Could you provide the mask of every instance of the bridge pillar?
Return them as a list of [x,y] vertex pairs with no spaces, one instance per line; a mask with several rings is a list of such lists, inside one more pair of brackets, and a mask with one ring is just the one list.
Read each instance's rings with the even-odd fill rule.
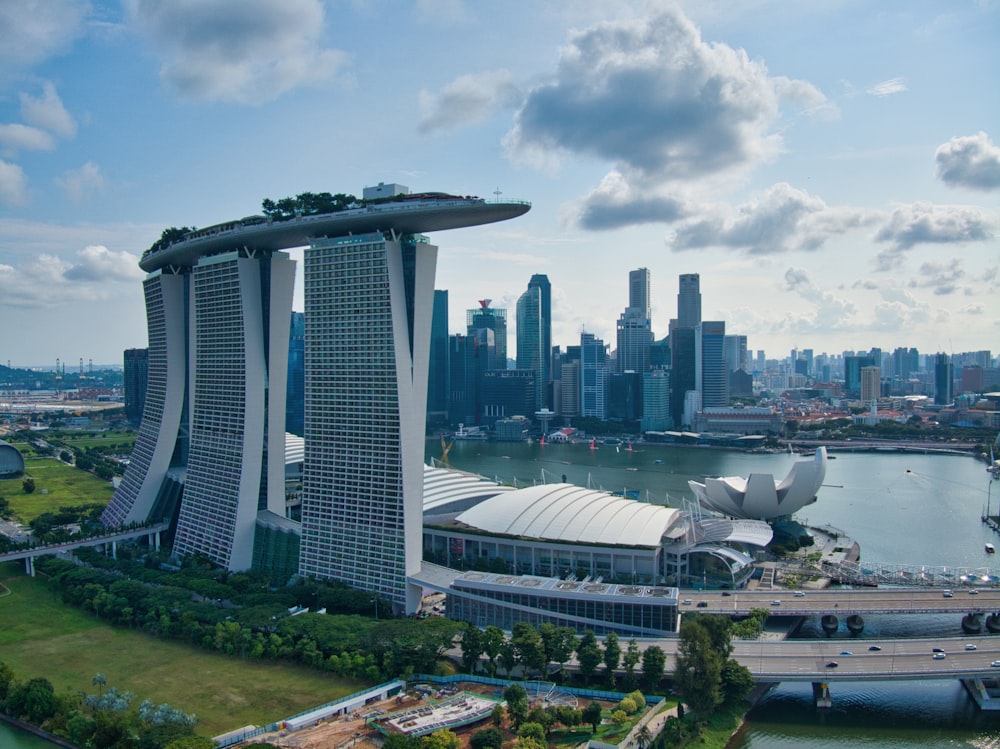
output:
[[111,552],[112,559],[117,559],[116,552],[116,541],[112,539],[111,546]]
[[25,571],[28,576],[33,577],[35,576],[34,557],[28,555],[25,559]]
[[813,682],[812,685],[814,703],[817,708],[828,708],[832,707],[832,698],[830,694],[828,683],[824,682]]

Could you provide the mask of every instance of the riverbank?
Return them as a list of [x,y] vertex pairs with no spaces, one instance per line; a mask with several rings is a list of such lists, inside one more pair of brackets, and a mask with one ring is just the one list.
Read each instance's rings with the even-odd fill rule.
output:
[[0,721],[55,745],[68,749],[82,749],[79,746],[63,738],[50,733],[34,725],[0,712]]

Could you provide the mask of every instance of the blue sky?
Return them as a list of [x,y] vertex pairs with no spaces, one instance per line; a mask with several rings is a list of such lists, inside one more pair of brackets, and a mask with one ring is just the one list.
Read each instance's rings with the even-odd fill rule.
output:
[[704,319],[718,319],[775,358],[795,347],[824,352],[914,345],[922,351],[1000,350],[1000,44],[1000,5],[996,2],[766,2],[504,2],[337,0],[0,0],[0,362],[15,365],[121,361],[121,349],[147,344],[138,256],[169,226],[202,226],[259,212],[260,202],[308,191],[360,193],[365,185],[397,181],[412,189],[530,200],[534,208],[515,222],[433,235],[440,248],[436,287],[450,290],[451,332],[464,331],[464,311],[486,297],[511,311],[533,273],[546,273],[553,284],[553,342],[566,346],[585,329],[613,343],[616,320],[627,303],[627,271],[646,266],[652,275],[653,329],[659,339],[676,313],[677,275],[700,272]]

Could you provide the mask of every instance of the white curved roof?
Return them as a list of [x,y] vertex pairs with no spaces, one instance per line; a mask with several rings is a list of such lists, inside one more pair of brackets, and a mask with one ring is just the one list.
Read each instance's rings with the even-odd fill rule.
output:
[[635,546],[659,546],[662,538],[682,514],[678,510],[614,496],[600,491],[561,483],[540,485],[515,491],[485,501],[457,516],[457,521],[487,532],[556,541]]
[[424,464],[424,478],[423,507],[425,512],[441,510],[452,503],[490,497],[515,491],[514,487],[502,485],[478,475],[450,469],[437,468]]

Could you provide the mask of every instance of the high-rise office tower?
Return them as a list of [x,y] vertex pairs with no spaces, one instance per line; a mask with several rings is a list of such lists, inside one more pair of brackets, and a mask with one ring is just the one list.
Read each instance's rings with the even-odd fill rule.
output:
[[951,404],[954,400],[954,366],[949,355],[944,353],[938,353],[935,357],[935,362],[934,366],[935,378],[934,403],[938,405],[946,405]]
[[677,327],[693,328],[701,323],[702,310],[700,288],[700,274],[681,274],[679,280]]
[[449,369],[448,290],[434,290],[434,296],[431,334],[428,386],[428,403],[427,408],[429,421],[443,421],[447,420],[449,387],[448,382]]
[[650,271],[646,268],[640,268],[629,272],[629,284],[628,307],[639,309],[647,319],[651,319],[650,280]]
[[861,383],[861,370],[865,367],[877,366],[873,357],[869,355],[844,355],[844,362],[845,393],[856,398],[860,396]]
[[641,374],[650,369],[650,351],[653,341],[650,317],[649,290],[650,285],[648,269],[640,268],[629,273],[629,305],[624,311],[617,322],[616,331],[617,344],[616,355],[616,369],[617,373],[634,372]]
[[[267,549],[276,534],[300,534],[298,570],[303,575],[336,579],[373,592],[412,614],[421,590],[408,579],[420,565],[424,429],[436,250],[420,232],[491,223],[524,214],[529,206],[428,193],[308,215],[294,221],[260,218],[230,222],[191,232],[174,241],[162,239],[142,255],[149,338],[149,381],[145,413],[129,469],[101,519],[110,526],[167,519],[183,482],[173,551],[181,555],[202,553],[230,570],[248,569],[254,560],[275,558]],[[301,526],[284,519],[285,403],[294,264],[280,249],[305,246],[305,465]]]
[[746,371],[750,370],[749,364],[747,342],[747,336],[743,335],[726,335],[724,343],[724,354],[725,364],[728,372],[732,372],[736,370],[742,369]]
[[492,300],[486,299],[479,302],[480,308],[467,310],[467,334],[474,335],[477,331],[488,330],[493,331],[496,362],[490,368],[502,369],[507,367],[507,309],[489,307]]
[[305,414],[304,405],[305,372],[304,368],[305,326],[304,313],[292,311],[291,315],[288,357],[288,376],[286,406],[286,419],[285,430],[290,433],[302,437],[304,433]]
[[725,323],[721,321],[707,321],[701,323],[696,330],[696,379],[702,408],[729,407],[729,373],[726,367],[724,356]]
[[546,323],[542,308],[542,291],[539,285],[530,285],[518,299],[516,309],[517,336],[516,341],[516,369],[524,371],[531,371],[535,373],[534,383],[535,389],[534,404],[530,414],[520,414],[532,419],[535,412],[544,406],[544,396],[548,380],[547,372],[550,353],[545,343],[544,327]]
[[128,349],[124,351],[123,381],[124,385],[124,407],[126,418],[130,421],[138,424],[141,420],[145,403],[148,375],[148,348]]
[[543,357],[543,371],[541,375],[543,388],[542,407],[547,408],[552,407],[551,392],[552,383],[555,378],[553,370],[553,350],[551,337],[552,321],[551,284],[546,274],[534,274],[529,281],[529,287],[538,287],[541,297],[541,304],[543,348],[546,353]]
[[607,391],[609,372],[606,348],[602,340],[589,333],[582,333],[580,344],[580,416],[607,419]]

